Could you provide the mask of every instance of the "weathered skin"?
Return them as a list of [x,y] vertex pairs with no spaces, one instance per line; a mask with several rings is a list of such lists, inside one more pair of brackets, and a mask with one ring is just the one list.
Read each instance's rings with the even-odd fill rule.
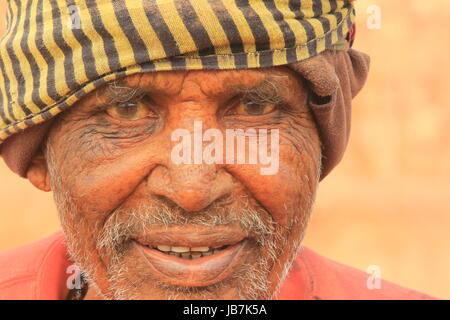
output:
[[[302,81],[286,68],[232,71],[190,71],[150,73],[126,77],[121,84],[138,88],[148,94],[138,114],[147,116],[137,120],[120,119],[115,103],[108,102],[110,90],[99,88],[60,116],[49,133],[48,142],[54,156],[54,169],[47,159],[49,153],[44,151],[35,158],[28,172],[28,179],[41,190],[54,191],[69,247],[77,261],[95,283],[89,286],[88,298],[113,298],[128,297],[149,299],[184,298],[246,298],[246,280],[233,277],[235,269],[230,271],[227,277],[213,286],[202,289],[202,274],[193,272],[183,287],[196,286],[198,290],[178,290],[176,283],[167,283],[167,279],[150,271],[147,262],[134,246],[122,247],[121,268],[126,267],[128,271],[121,275],[114,275],[111,248],[98,248],[97,243],[108,221],[118,223],[126,218],[128,212],[137,211],[143,205],[158,207],[162,201],[176,207],[176,212],[189,218],[213,213],[206,208],[215,205],[233,209],[229,216],[231,222],[223,226],[202,227],[188,222],[180,228],[194,240],[200,232],[213,232],[215,228],[225,228],[224,236],[235,234],[251,235],[239,225],[239,213],[244,207],[269,212],[261,217],[265,223],[275,222],[278,237],[273,237],[277,262],[270,260],[268,249],[251,242],[243,250],[240,265],[259,267],[255,261],[261,258],[268,263],[268,287],[258,297],[271,298],[279,285],[279,279],[302,239],[317,186],[320,163],[320,143],[316,127],[306,104],[307,91]],[[211,128],[226,129],[271,128],[280,130],[280,169],[277,175],[260,175],[260,165],[205,165],[176,165],[171,162],[170,155],[173,145],[170,134],[177,128],[193,129],[194,120],[203,121],[203,130]],[[265,108],[270,112],[260,115],[248,115],[242,107],[234,108],[232,98],[239,93],[235,88],[252,88],[270,75],[273,82],[279,84],[279,93],[287,103],[288,108]],[[145,237],[149,234],[167,232],[177,238],[176,226],[149,225],[139,236]],[[64,193],[70,198],[70,209],[61,204]]]

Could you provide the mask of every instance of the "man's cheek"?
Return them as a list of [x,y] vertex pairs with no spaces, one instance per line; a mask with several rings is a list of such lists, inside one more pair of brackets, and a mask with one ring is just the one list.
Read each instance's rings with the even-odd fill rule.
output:
[[229,166],[228,170],[249,190],[250,194],[262,204],[270,213],[275,221],[281,225],[285,226],[289,226],[294,215],[300,209],[304,209],[310,203],[310,199],[313,195],[311,191],[314,187],[310,185],[314,180],[312,167],[315,165],[312,160],[300,159],[294,148],[284,145],[280,146],[279,163],[279,167],[277,173],[268,175],[261,174],[262,165],[237,165]]
[[155,162],[147,158],[143,159],[138,155],[129,155],[105,161],[101,161],[95,165],[90,164],[82,170],[77,170],[76,174],[68,174],[69,178],[67,184],[70,195],[74,200],[81,211],[88,214],[88,219],[95,219],[100,215],[105,215],[118,207],[137,187],[148,175],[155,166]]

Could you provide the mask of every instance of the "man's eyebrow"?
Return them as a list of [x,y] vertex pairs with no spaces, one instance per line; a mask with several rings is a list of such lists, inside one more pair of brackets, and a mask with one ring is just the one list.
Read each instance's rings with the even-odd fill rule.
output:
[[130,86],[124,83],[124,81],[119,79],[108,83],[105,85],[102,96],[102,100],[105,100],[105,103],[125,103],[133,100],[142,98],[145,94],[144,90],[137,86]]
[[242,95],[243,99],[247,99],[253,102],[257,103],[261,103],[276,104],[285,103],[288,98],[288,91],[286,90],[286,86],[281,83],[280,78],[285,79],[289,77],[282,75],[283,76],[273,75],[268,75],[265,79],[258,83],[250,87],[234,86],[232,88]]

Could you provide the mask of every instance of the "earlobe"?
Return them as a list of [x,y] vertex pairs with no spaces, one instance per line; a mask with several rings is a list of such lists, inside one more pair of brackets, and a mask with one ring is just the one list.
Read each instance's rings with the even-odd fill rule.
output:
[[43,191],[47,192],[51,191],[50,179],[47,165],[45,157],[42,155],[38,155],[33,158],[27,171],[27,179],[37,188]]

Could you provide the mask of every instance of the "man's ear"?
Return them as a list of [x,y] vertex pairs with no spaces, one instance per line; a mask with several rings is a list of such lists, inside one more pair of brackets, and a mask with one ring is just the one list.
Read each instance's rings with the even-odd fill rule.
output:
[[30,162],[30,164],[26,174],[28,180],[37,188],[43,191],[47,192],[51,191],[50,178],[47,163],[45,158],[42,152],[39,152]]

